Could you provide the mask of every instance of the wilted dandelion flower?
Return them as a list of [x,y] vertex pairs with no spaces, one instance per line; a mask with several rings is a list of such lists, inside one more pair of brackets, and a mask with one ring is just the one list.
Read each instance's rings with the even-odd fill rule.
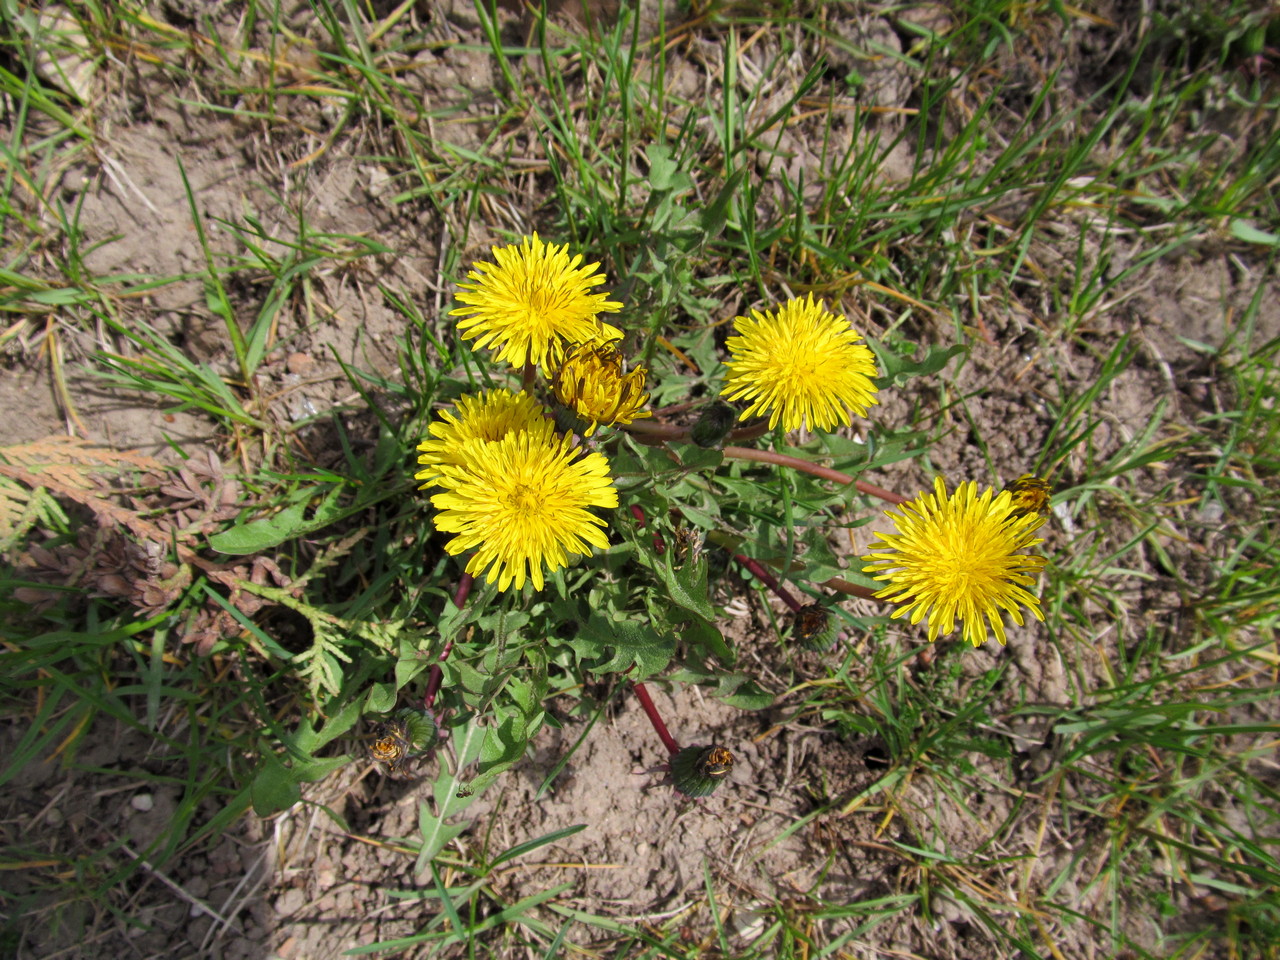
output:
[[722,782],[727,780],[734,766],[734,757],[728,749],[718,745],[686,747],[672,756],[670,763],[673,785],[683,795],[692,798],[705,797],[714,792]]
[[496,359],[521,367],[527,362],[542,365],[551,346],[560,340],[583,341],[596,337],[619,338],[623,332],[597,319],[599,313],[619,311],[623,304],[608,300],[608,293],[592,294],[591,288],[605,282],[605,276],[596,272],[598,263],[582,265],[582,255],[568,256],[567,245],[545,244],[536,233],[517,244],[491,248],[495,263],[479,261],[467,276],[471,283],[459,283],[458,301],[466,305],[450,312],[459,317],[458,328],[464,339],[475,339],[477,347],[496,348]]
[[925,493],[899,506],[901,513],[886,511],[897,526],[897,534],[879,534],[884,551],[864,555],[865,570],[889,585],[878,591],[876,597],[903,604],[891,615],[896,618],[909,615],[913,625],[928,615],[928,640],[953,632],[957,618],[964,622],[964,639],[976,647],[988,640],[987,620],[1000,644],[1007,642],[1000,610],[1006,611],[1019,626],[1024,622],[1020,604],[1043,621],[1038,598],[1027,590],[1047,561],[1040,555],[1023,552],[1043,541],[1032,534],[1045,521],[1036,513],[1017,514],[1012,494],[1006,490],[997,495],[989,488],[979,496],[976,482],[963,482],[949,498],[944,480],[936,478],[934,494]]
[[813,602],[802,607],[792,613],[790,618],[793,626],[793,636],[803,648],[815,652],[825,652],[835,646],[839,633],[839,623],[823,603]]
[[565,358],[558,365],[553,374],[552,391],[557,400],[591,426],[584,432],[590,437],[599,425],[630,424],[633,420],[652,416],[651,412],[642,409],[649,396],[644,391],[647,372],[642,366],[626,373],[622,354],[613,343],[603,340],[593,340],[570,347]]
[[736,335],[726,342],[732,357],[722,395],[731,400],[746,399],[751,403],[740,419],[768,413],[770,429],[781,422],[785,430],[797,429],[806,421],[811,429],[829,430],[840,424],[851,425],[850,411],[862,418],[870,405],[878,403],[873,379],[877,373],[874,356],[845,318],[827,311],[824,301],[815,301],[811,294],[805,299],[793,299],[771,312],[752,311],[751,318],[735,317]]
[[438,511],[436,529],[457,535],[445,545],[450,556],[476,549],[465,570],[476,577],[487,570],[486,579],[505,591],[512,583],[520,590],[528,578],[539,591],[544,587],[543,567],[552,572],[568,563],[569,554],[588,554],[592,545],[604,549],[609,543],[601,528],[606,522],[590,512],[589,507],[617,508],[618,500],[605,457],[593,452],[578,458],[568,436],[554,437],[548,442],[530,431],[513,432],[495,442],[469,441],[458,450],[458,463],[441,464],[439,485],[445,489],[431,498]]
[[1014,516],[1029,513],[1045,514],[1049,507],[1052,489],[1048,481],[1035,475],[1028,473],[1020,476],[1005,488],[1012,496]]
[[531,431],[544,443],[550,442],[555,426],[545,415],[546,409],[528,394],[521,392],[514,394],[505,389],[496,389],[477,395],[464,395],[456,401],[457,416],[447,410],[441,411],[439,420],[431,423],[428,429],[431,436],[416,447],[420,454],[417,462],[424,468],[415,474],[416,479],[424,482],[419,489],[425,489],[440,478],[440,465],[448,463],[458,465],[462,445],[470,440],[496,441],[512,432]]

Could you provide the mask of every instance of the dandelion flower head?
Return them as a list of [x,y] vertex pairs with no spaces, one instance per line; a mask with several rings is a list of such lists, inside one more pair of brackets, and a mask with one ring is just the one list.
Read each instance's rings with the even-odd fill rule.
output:
[[997,494],[989,488],[979,495],[976,482],[962,483],[949,497],[943,478],[936,478],[933,494],[925,493],[886,514],[896,522],[897,534],[881,533],[877,551],[864,556],[865,571],[888,583],[876,596],[902,605],[891,615],[896,618],[909,616],[913,625],[928,616],[928,640],[953,633],[957,619],[963,622],[963,638],[976,647],[988,640],[988,623],[1001,645],[1007,641],[1001,611],[1007,612],[1016,624],[1023,625],[1022,605],[1043,622],[1038,598],[1027,589],[1045,564],[1045,557],[1024,551],[1043,542],[1033,534],[1045,519],[1036,513],[1019,514],[1010,491]]
[[620,338],[623,332],[598,319],[598,314],[619,311],[623,304],[609,300],[608,293],[591,293],[592,288],[606,281],[604,275],[597,272],[598,263],[582,265],[582,255],[569,256],[567,245],[545,244],[535,233],[516,244],[492,248],[494,262],[477,261],[455,298],[465,306],[452,310],[450,316],[459,316],[458,327],[463,339],[474,339],[477,347],[497,349],[496,359],[519,367],[528,362],[542,366],[554,345],[563,340],[582,341],[595,337]]
[[650,396],[644,391],[647,372],[642,366],[625,373],[624,357],[613,342],[598,339],[572,346],[553,372],[552,391],[557,400],[589,425],[584,435],[591,436],[599,425],[629,424],[635,420],[652,416],[650,411],[642,409]]
[[505,389],[496,389],[477,395],[463,395],[456,403],[457,415],[447,410],[441,411],[440,419],[429,425],[430,438],[418,445],[418,463],[424,468],[415,473],[415,479],[423,481],[421,490],[438,481],[442,464],[462,464],[461,451],[464,444],[471,440],[494,442],[512,433],[524,431],[533,433],[544,442],[549,442],[554,431],[554,424],[547,418],[545,408],[528,394],[521,392],[513,394]]
[[824,301],[815,301],[811,293],[806,299],[792,299],[775,310],[734,318],[737,335],[726,340],[731,359],[722,395],[731,400],[745,399],[751,403],[740,419],[768,414],[771,429],[781,422],[786,431],[797,429],[806,421],[810,429],[827,430],[851,423],[850,411],[863,418],[870,406],[878,403],[873,379],[877,373],[874,355],[844,317],[827,311]]
[[476,577],[484,573],[489,583],[497,581],[499,590],[522,588],[528,579],[538,591],[544,587],[544,567],[552,572],[568,564],[570,554],[589,554],[591,546],[607,549],[609,541],[601,529],[606,522],[591,512],[590,507],[617,508],[618,498],[605,457],[595,451],[578,457],[568,435],[544,439],[529,431],[511,433],[493,443],[473,439],[462,444],[458,462],[440,465],[442,491],[431,498],[438,511],[436,528],[457,535],[445,545],[450,556],[475,548],[465,570]]

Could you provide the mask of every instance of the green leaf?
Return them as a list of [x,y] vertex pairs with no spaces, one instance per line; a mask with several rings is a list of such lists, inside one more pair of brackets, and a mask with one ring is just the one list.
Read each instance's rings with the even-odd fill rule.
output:
[[831,547],[824,529],[814,527],[807,530],[801,539],[806,548],[801,559],[805,568],[805,579],[814,583],[820,583],[836,577],[843,577],[845,572]]
[[681,632],[681,638],[693,647],[704,651],[712,655],[727,666],[732,666],[736,661],[736,655],[725,641],[721,632],[712,622],[696,619],[686,622]]
[[252,782],[250,789],[251,801],[256,814],[266,817],[289,808],[301,800],[300,790],[290,770],[283,765],[275,756],[268,756]]
[[296,762],[291,770],[292,778],[295,782],[314,782],[322,779],[339,768],[351,762],[352,758],[348,755],[334,757],[314,758],[308,761]]
[[571,643],[573,647],[588,658],[601,661],[589,668],[595,673],[622,673],[634,668],[634,672],[628,679],[636,681],[664,670],[674,652],[674,638],[661,636],[649,626],[625,621],[614,621],[597,611],[592,614]]
[[476,603],[469,604],[460,609],[450,599],[445,602],[437,627],[442,643],[446,643],[460,634],[464,627],[478,618],[484,610],[483,605]]
[[772,706],[775,701],[774,695],[763,689],[753,680],[747,678],[735,693],[720,698],[725,704],[742,710],[753,711],[766,709]]
[[705,554],[676,566],[674,562],[674,551],[668,550],[664,556],[664,562],[654,570],[667,588],[671,601],[683,609],[692,612],[704,621],[712,621],[717,617],[708,597],[708,587],[707,580],[708,562]]
[[746,176],[746,169],[740,168],[730,176],[713,201],[704,211],[701,217],[701,230],[704,242],[715,238],[722,232],[727,222],[729,209],[735,196],[737,195]]
[[1230,223],[1230,232],[1236,238],[1246,242],[1274,246],[1280,246],[1280,236],[1257,228],[1245,221],[1233,218]]
[[321,728],[303,748],[311,754],[351,730],[360,719],[364,712],[358,699],[353,698],[335,712],[329,715]]
[[461,774],[479,758],[486,731],[479,723],[477,715],[471,715],[467,721],[452,729],[455,765],[451,772],[442,766],[433,788],[434,807],[425,801],[419,806],[419,827],[421,834],[421,844],[414,872],[420,874],[449,842],[470,826],[469,822],[454,824],[448,821],[470,805],[480,793],[479,779],[468,785]]
[[308,519],[309,502],[296,503],[271,516],[241,524],[209,537],[209,545],[218,552],[233,555],[249,555],[265,551],[291,539],[322,529],[338,520],[364,509],[364,505],[339,506],[338,499],[344,489],[338,486],[327,494]]
[[490,864],[490,870],[505,862],[515,859],[549,844],[556,843],[586,829],[586,824],[579,824],[560,829],[538,838],[520,843],[499,854]]
[[705,449],[693,444],[681,444],[675,451],[681,468],[687,472],[713,472],[723,463],[724,457],[722,451],[715,449]]
[[662,144],[650,144],[646,149],[646,155],[649,162],[649,184],[654,191],[661,192],[669,191],[686,192],[694,188],[693,180],[685,173],[679,170],[677,163],[673,160],[671,148]]
[[930,344],[926,349],[924,358],[919,361],[913,361],[885,349],[875,342],[868,340],[869,345],[875,352],[884,375],[876,381],[881,390],[890,387],[901,387],[915,377],[932,375],[942,370],[955,355],[967,352],[967,348],[961,344],[956,344],[946,347]]
[[756,710],[767,708],[773,704],[774,696],[760,688],[751,677],[744,673],[736,671],[709,670],[700,665],[688,664],[666,677],[673,683],[693,684],[710,689],[711,696],[739,709]]
[[429,651],[419,647],[419,638],[406,636],[401,638],[398,651],[398,657],[395,668],[395,689],[402,689],[415,677],[429,667],[434,660],[429,655]]
[[541,712],[543,700],[547,692],[547,684],[545,672],[534,672],[523,677],[513,675],[508,678],[506,691],[519,707],[525,717],[529,718]]
[[523,718],[514,715],[505,717],[498,725],[487,729],[481,748],[478,771],[481,776],[487,777],[486,783],[508,769],[523,756],[528,745],[529,733],[528,727]]
[[398,685],[391,683],[375,683],[367,695],[363,711],[365,713],[388,713],[395,707],[398,696]]

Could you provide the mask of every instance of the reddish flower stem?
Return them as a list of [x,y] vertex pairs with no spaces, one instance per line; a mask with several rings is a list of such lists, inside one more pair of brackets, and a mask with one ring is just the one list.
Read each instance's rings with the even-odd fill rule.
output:
[[[690,442],[692,427],[643,420],[620,426],[623,430],[631,434],[642,442],[658,443],[667,441],[682,442]],[[729,438],[740,441],[758,438],[768,432],[768,425],[762,422],[736,428],[730,432]]]
[[[642,530],[646,524],[646,520],[643,508],[638,505],[634,504],[628,508]],[[665,554],[665,543],[660,533],[656,531],[652,534],[652,539],[655,552],[660,555]]]
[[466,602],[470,591],[474,581],[473,575],[464,572],[459,581],[453,600],[454,604],[457,608],[461,609]]
[[[858,491],[896,505],[907,502],[910,498],[859,480],[845,473],[817,465],[801,459],[769,451],[731,445],[721,448],[725,458],[764,462],[788,467],[843,484],[853,484]],[[622,427],[642,442],[657,443],[669,441],[690,441],[691,428],[672,424],[637,421]],[[767,433],[767,425],[760,423],[737,429],[730,433],[729,438],[736,440],[752,439]]]
[[644,711],[649,719],[655,731],[670,755],[674,755],[680,752],[680,747],[668,730],[645,686],[639,682],[634,682],[632,685]]
[[[427,685],[423,701],[424,709],[431,710],[442,683],[443,673],[441,664],[447,660],[451,653],[455,642],[451,639],[445,646],[436,663],[432,664],[429,671]],[[464,573],[460,578],[453,600],[455,606],[460,609],[465,604],[474,581],[474,577],[468,573]]]
[[741,554],[734,554],[734,558],[747,567],[749,571],[776,594],[788,607],[793,612],[797,612],[803,607],[779,582],[774,576],[755,560]]
[[721,450],[726,458],[770,463],[795,469],[826,479],[845,484],[853,484],[858,491],[896,505],[907,502],[909,498],[873,485],[862,482],[845,473],[811,463],[807,461],[770,451],[734,446],[726,446]]
[[875,590],[837,578],[833,578],[822,584],[826,588],[852,596],[873,600],[877,599]]

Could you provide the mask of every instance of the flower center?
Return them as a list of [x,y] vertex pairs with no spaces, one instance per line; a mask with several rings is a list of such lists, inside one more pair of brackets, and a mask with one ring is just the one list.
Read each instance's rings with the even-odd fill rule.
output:
[[779,365],[787,381],[792,384],[802,383],[812,378],[814,374],[816,365],[812,352],[796,342],[792,341],[785,344],[784,352],[779,358]]
[[524,518],[534,517],[540,515],[545,504],[545,499],[532,486],[518,482],[513,487],[506,499],[507,504],[511,510]]
[[936,573],[938,580],[948,587],[962,591],[967,588],[971,578],[972,570],[972,558],[967,558],[958,554],[949,552],[938,558],[936,562]]
[[526,303],[530,314],[540,320],[547,315],[553,305],[553,299],[551,293],[541,285],[533,285],[531,289],[526,291]]

